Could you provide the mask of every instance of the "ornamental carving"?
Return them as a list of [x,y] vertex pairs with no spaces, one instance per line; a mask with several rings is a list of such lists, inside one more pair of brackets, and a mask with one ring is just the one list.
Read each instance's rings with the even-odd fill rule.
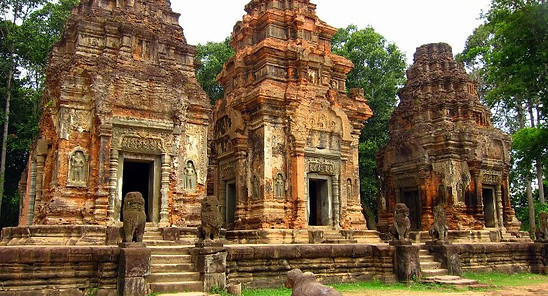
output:
[[162,142],[160,139],[129,136],[127,136],[122,139],[121,148],[125,150],[132,151],[155,152],[162,152]]
[[315,173],[327,175],[334,175],[338,174],[339,170],[339,161],[332,160],[323,158],[308,158],[307,161],[307,165],[308,173]]
[[497,185],[501,184],[502,177],[501,172],[491,171],[485,171],[483,174],[482,179],[482,183],[488,185]]
[[232,162],[225,165],[221,166],[220,171],[220,179],[224,181],[234,179],[236,175],[236,163],[234,162]]

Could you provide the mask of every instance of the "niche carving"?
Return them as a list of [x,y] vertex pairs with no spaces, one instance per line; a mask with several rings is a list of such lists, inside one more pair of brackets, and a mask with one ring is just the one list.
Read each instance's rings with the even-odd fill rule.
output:
[[70,187],[87,187],[88,179],[88,164],[89,158],[82,147],[77,147],[70,153],[69,158],[69,165],[67,185]]

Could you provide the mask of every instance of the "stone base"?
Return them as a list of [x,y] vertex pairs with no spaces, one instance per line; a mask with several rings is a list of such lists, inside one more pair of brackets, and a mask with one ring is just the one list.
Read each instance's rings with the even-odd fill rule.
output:
[[202,241],[198,241],[195,245],[196,248],[222,248],[224,245],[225,244],[221,241],[203,240]]
[[235,230],[227,231],[226,236],[227,241],[233,244],[303,244],[336,243],[345,244],[352,243],[375,244],[383,243],[381,239],[378,231],[370,230],[338,229],[334,229],[326,227],[311,227],[307,229],[273,229],[251,230]]
[[432,246],[434,245],[438,246],[449,245],[453,244],[449,241],[445,240],[439,240],[435,241],[428,241],[424,243],[428,246]]
[[146,244],[142,242],[123,242],[118,244],[118,246],[121,248],[146,248]]
[[[520,233],[513,233],[503,232],[503,236],[501,239],[501,232],[497,229],[490,229],[486,230],[449,230],[447,240],[452,243],[455,244],[482,243],[488,243],[499,242],[507,237],[513,237],[517,239],[516,235],[520,235]],[[429,234],[428,231],[412,231],[409,236],[413,243],[426,243],[433,240]],[[517,241],[526,243],[531,241],[526,238]]]
[[[216,247],[212,246],[206,247],[197,247],[191,250],[193,260],[196,264],[197,269],[200,274],[200,279],[203,283],[203,291],[209,292],[214,286],[223,290],[226,288],[227,280],[227,250],[222,245]],[[220,244],[215,242],[210,242],[213,244]],[[199,245],[200,243],[195,244]]]
[[420,263],[419,255],[420,247],[416,246],[404,245],[396,246],[396,259],[395,266],[397,277],[400,282],[408,282],[412,281],[419,280],[421,276]]
[[237,244],[305,244],[309,243],[308,230],[306,229],[293,230],[289,229],[265,229],[261,230],[235,230],[227,231],[226,238],[229,242]]
[[389,245],[394,246],[408,246],[412,245],[412,241],[408,239],[404,239],[402,240],[391,240],[389,243]]
[[108,244],[107,234],[110,230],[106,226],[88,225],[32,225],[34,226],[16,227],[9,227],[3,228],[1,237],[0,246],[31,245],[63,245],[67,246],[71,245],[88,246],[104,245]]

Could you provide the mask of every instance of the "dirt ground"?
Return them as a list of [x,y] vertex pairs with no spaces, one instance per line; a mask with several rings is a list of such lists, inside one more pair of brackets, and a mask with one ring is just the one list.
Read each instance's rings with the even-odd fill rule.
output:
[[349,292],[343,293],[343,296],[399,296],[403,295],[420,296],[448,295],[455,296],[534,296],[540,295],[544,296],[548,296],[548,283],[544,284],[522,287],[506,287],[502,289],[494,291],[477,291],[455,292],[438,292],[434,291],[430,292],[424,292],[408,291],[404,292],[400,291],[377,291],[355,292]]

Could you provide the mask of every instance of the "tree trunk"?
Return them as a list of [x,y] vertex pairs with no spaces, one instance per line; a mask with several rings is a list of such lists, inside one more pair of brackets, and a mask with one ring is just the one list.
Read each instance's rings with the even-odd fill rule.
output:
[[526,192],[528,200],[529,210],[530,233],[529,234],[534,235],[536,230],[535,211],[533,195],[531,183],[532,183],[531,179],[528,175],[526,178]]
[[6,94],[5,113],[3,125],[2,142],[1,146],[0,165],[0,216],[1,212],[4,192],[5,174],[6,166],[7,141],[9,124],[10,114],[11,88],[11,83],[13,76],[14,43],[11,40],[9,47],[8,75],[7,80]]
[[[525,179],[526,185],[526,193],[528,201],[529,214],[530,230],[530,235],[534,235],[536,230],[535,211],[533,195],[532,188],[532,183],[531,178],[527,172]],[[517,113],[518,113],[520,129],[525,128],[525,111],[523,108],[522,101],[518,99],[517,108]],[[533,120],[535,119],[530,119]]]
[[543,180],[543,166],[541,160],[537,159],[536,162],[536,170],[537,180],[539,188],[538,187],[539,195],[539,200],[541,205],[544,205],[545,203],[545,196]]

